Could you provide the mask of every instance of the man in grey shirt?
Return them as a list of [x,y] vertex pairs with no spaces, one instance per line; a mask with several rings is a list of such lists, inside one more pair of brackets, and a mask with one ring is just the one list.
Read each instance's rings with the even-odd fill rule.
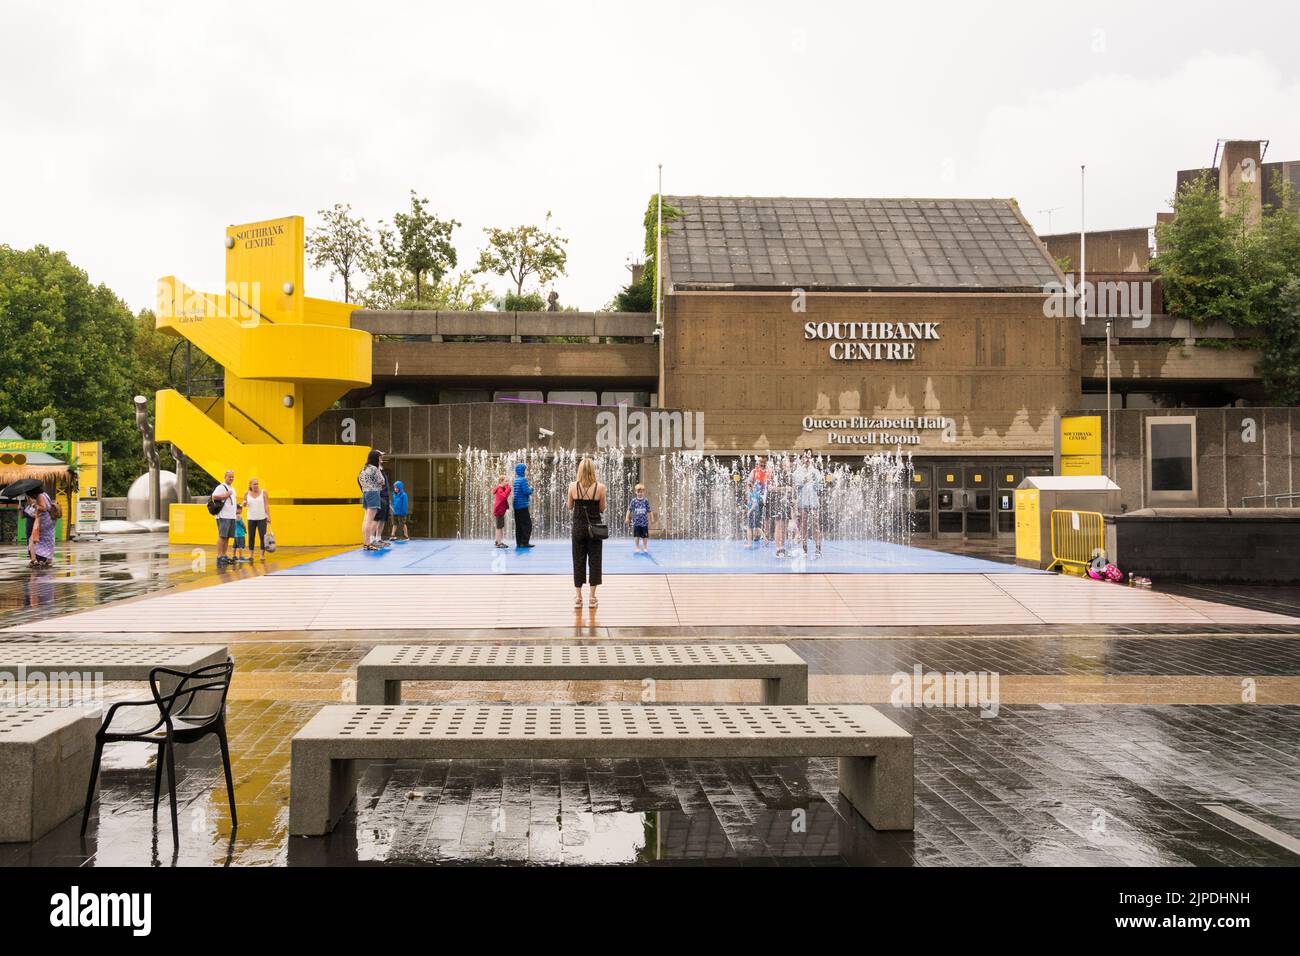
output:
[[218,556],[217,561],[218,569],[235,562],[227,554],[230,539],[234,538],[237,513],[234,484],[235,474],[233,470],[228,469],[224,474],[223,482],[214,488],[210,496],[213,500],[222,502],[221,510],[216,513],[216,521],[218,538],[217,543]]

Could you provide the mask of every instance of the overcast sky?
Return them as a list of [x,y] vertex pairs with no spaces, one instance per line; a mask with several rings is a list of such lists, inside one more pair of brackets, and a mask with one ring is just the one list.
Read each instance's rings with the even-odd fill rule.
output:
[[[563,304],[599,309],[627,279],[626,262],[641,250],[641,216],[662,161],[666,193],[822,196],[1011,196],[1038,230],[1066,231],[1079,228],[1079,164],[1088,164],[1088,227],[1099,229],[1151,224],[1173,192],[1175,170],[1210,164],[1217,138],[1270,138],[1266,160],[1300,159],[1300,6],[1295,3],[1048,3],[541,3],[254,3],[4,2],[0,6],[0,244],[57,247],[136,308],[152,304],[155,279],[171,272],[200,288],[218,288],[223,280],[222,234],[227,224],[301,213],[312,226],[318,209],[342,200],[373,223],[403,206],[412,187],[441,215],[462,221],[455,238],[462,266],[476,260],[484,226],[539,222],[549,209],[569,242],[569,275],[555,283]],[[307,294],[338,299],[342,288],[309,271]]]

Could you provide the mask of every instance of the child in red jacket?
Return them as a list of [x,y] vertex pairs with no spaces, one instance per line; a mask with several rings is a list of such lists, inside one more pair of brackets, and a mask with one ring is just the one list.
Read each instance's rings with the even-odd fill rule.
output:
[[493,508],[493,513],[495,529],[495,547],[504,549],[503,532],[506,514],[509,509],[509,500],[511,489],[506,475],[499,475],[497,486],[493,490],[494,501]]

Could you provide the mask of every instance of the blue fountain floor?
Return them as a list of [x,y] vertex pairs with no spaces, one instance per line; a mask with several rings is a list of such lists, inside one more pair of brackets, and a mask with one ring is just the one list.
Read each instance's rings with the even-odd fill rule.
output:
[[[825,541],[821,559],[812,560],[796,550],[793,557],[777,558],[773,547],[747,549],[743,542],[690,539],[655,540],[650,543],[649,554],[634,554],[631,539],[617,538],[604,542],[603,569],[608,574],[777,574],[786,573],[885,574],[928,573],[932,574],[1041,573],[1031,569],[934,550],[870,541]],[[566,575],[573,573],[569,540],[542,540],[530,549],[495,549],[492,542],[449,539],[418,539],[397,543],[378,553],[355,550],[309,562],[276,573],[286,575],[356,576],[361,575],[543,574]]]

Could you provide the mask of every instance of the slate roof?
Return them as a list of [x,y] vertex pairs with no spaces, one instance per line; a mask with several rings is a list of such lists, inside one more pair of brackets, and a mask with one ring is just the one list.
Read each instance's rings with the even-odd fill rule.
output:
[[852,290],[1041,291],[1044,284],[1061,278],[1047,253],[1010,199],[796,198],[665,196],[665,202],[684,214],[668,224],[665,277],[667,289],[773,290],[795,288]]

